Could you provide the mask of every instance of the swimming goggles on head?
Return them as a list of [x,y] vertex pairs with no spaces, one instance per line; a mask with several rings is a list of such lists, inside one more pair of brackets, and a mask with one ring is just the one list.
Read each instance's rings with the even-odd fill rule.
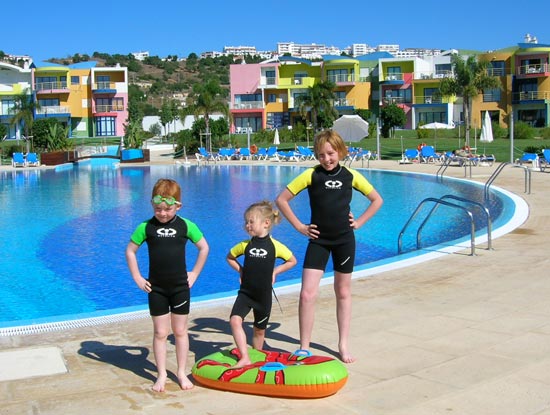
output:
[[165,203],[169,206],[171,206],[175,204],[179,205],[182,204],[173,197],[172,196],[164,197],[160,195],[155,195],[152,199],[153,203],[158,205],[164,202]]

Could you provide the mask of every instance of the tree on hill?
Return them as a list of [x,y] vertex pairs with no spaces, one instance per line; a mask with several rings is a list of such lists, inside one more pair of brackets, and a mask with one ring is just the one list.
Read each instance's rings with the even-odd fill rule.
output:
[[453,71],[453,76],[441,79],[439,89],[442,96],[451,96],[462,97],[463,101],[463,110],[465,126],[465,141],[468,146],[470,142],[471,116],[471,107],[472,99],[482,93],[486,89],[497,89],[502,88],[501,82],[497,77],[489,76],[487,70],[489,66],[489,62],[481,61],[478,62],[475,56],[470,56],[466,59],[458,55],[452,55],[451,60]]

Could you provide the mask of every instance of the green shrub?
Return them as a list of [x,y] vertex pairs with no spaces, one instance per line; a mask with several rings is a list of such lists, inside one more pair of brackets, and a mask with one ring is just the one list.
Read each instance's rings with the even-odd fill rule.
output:
[[539,133],[543,139],[550,139],[550,127],[544,127],[546,128],[542,128]]
[[535,135],[535,129],[528,124],[523,122],[517,122],[514,127],[514,139],[533,139]]

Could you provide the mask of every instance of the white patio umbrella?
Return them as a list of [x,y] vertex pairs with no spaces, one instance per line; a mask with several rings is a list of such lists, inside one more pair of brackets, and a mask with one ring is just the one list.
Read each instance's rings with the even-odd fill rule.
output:
[[274,139],[273,144],[276,145],[280,145],[280,141],[278,129],[275,129]]
[[426,129],[433,129],[434,131],[434,148],[436,147],[435,143],[437,136],[437,130],[440,129],[454,129],[454,124],[448,124],[437,122],[431,122],[433,123],[426,124],[419,127],[419,128]]
[[[486,111],[482,127],[480,138],[480,142],[487,143],[488,143],[492,142],[494,138],[493,136],[491,120],[489,113],[489,111]],[[484,149],[483,153],[485,153],[485,143],[484,145]]]
[[343,115],[335,121],[334,121],[332,129],[337,132],[345,141],[350,142],[357,142],[364,138],[368,136],[369,130],[369,123],[361,118],[359,115]]

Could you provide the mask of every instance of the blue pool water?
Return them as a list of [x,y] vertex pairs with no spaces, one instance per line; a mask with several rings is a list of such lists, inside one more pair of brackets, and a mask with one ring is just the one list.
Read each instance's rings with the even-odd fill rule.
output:
[[[273,200],[289,181],[306,167],[300,166],[167,166],[117,167],[111,163],[95,165],[96,161],[68,168],[4,171],[0,177],[0,201],[2,208],[0,219],[0,277],[2,282],[0,300],[0,327],[73,319],[116,312],[123,310],[146,309],[146,295],[136,287],[127,269],[124,252],[130,236],[137,224],[153,215],[149,201],[152,185],[161,177],[175,178],[182,186],[183,206],[179,213],[198,224],[210,245],[210,254],[204,270],[192,291],[194,301],[235,294],[238,287],[238,276],[230,269],[225,260],[228,249],[238,241],[247,237],[243,229],[243,212],[250,203],[264,199]],[[357,264],[369,264],[397,256],[397,236],[412,213],[423,199],[451,194],[486,203],[491,212],[495,227],[507,222],[514,213],[514,204],[505,196],[493,191],[485,202],[483,187],[465,181],[446,179],[440,182],[432,176],[365,169],[361,171],[385,198],[385,204],[378,214],[357,233]],[[451,240],[469,238],[469,222],[460,211],[440,207],[421,234],[424,247],[447,243]],[[307,241],[285,221],[274,228],[273,235],[293,250],[300,264]],[[308,192],[302,192],[292,202],[299,216],[308,223]],[[279,277],[278,287],[296,282],[302,272],[298,266]],[[404,234],[403,245],[405,251],[412,251],[416,242],[416,230]],[[358,213],[366,208],[368,201],[357,194],[352,204],[352,211]],[[147,250],[145,246],[138,252],[142,273],[147,273]],[[486,225],[483,215],[477,215],[476,229],[483,230]],[[189,264],[193,263],[196,250],[189,244]]]

